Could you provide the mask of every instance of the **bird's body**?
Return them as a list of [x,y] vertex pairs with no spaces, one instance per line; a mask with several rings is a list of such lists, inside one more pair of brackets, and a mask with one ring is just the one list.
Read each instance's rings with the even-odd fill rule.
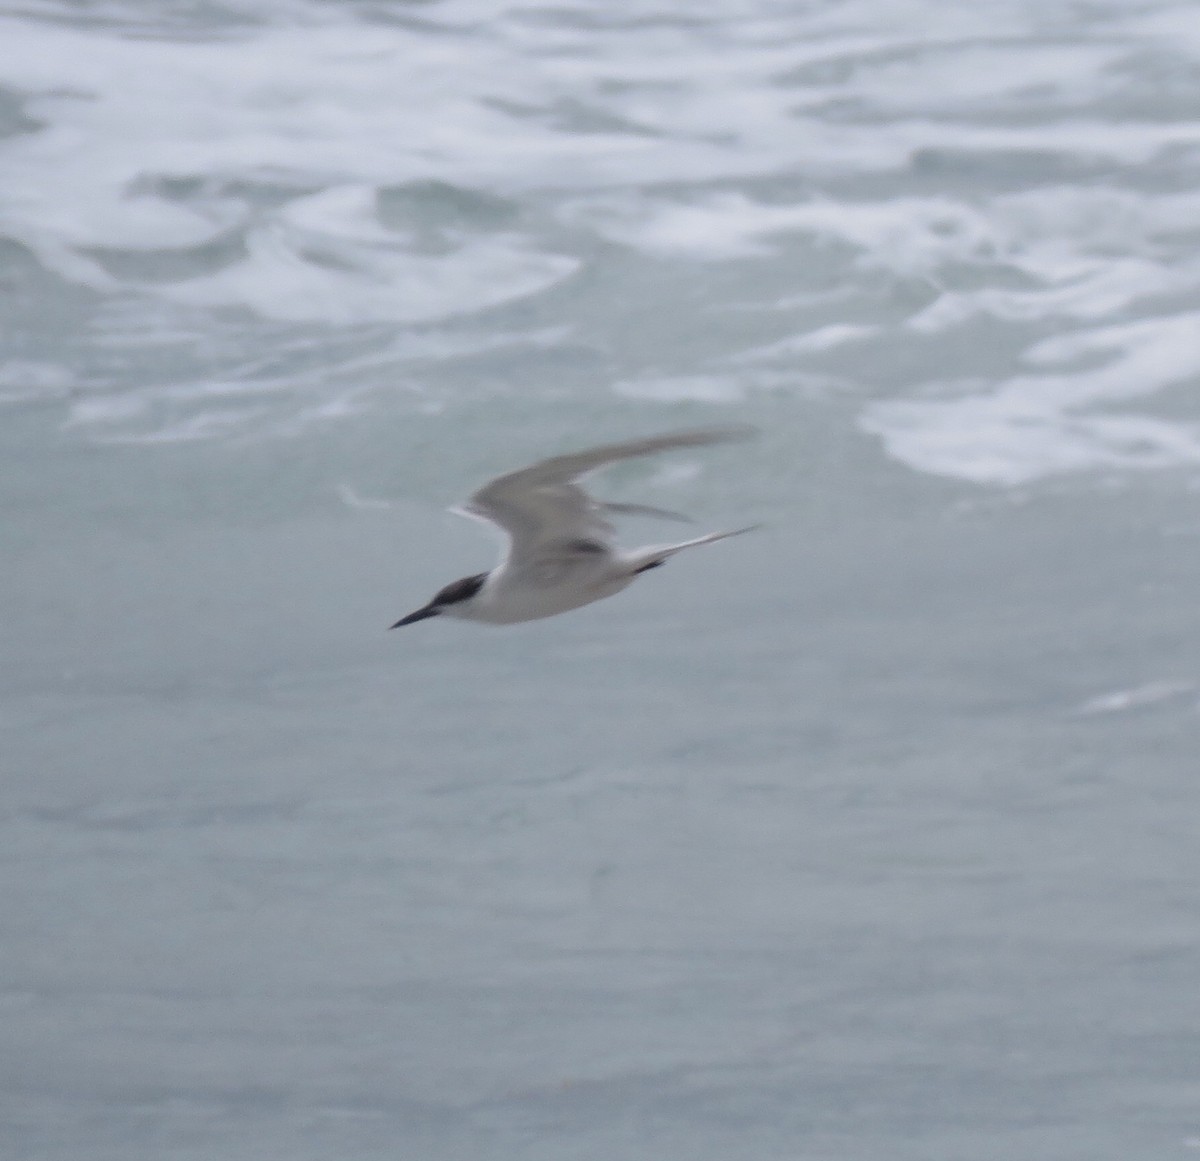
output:
[[747,437],[749,428],[722,428],[680,432],[604,446],[548,459],[496,478],[482,487],[455,511],[498,527],[509,537],[508,550],[494,570],[456,581],[439,591],[427,605],[397,622],[393,628],[441,614],[492,624],[510,624],[552,616],[613,595],[627,587],[639,573],[658,566],[677,551],[745,532],[748,528],[706,535],[681,542],[624,550],[615,545],[615,530],[607,514],[642,514],[685,520],[673,513],[638,505],[610,504],[591,498],[577,482],[581,477],[610,463],[676,448],[701,446]]

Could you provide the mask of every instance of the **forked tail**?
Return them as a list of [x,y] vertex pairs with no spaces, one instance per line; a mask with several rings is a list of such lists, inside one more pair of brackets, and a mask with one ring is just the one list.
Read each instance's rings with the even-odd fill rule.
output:
[[639,572],[663,563],[669,557],[685,549],[710,543],[755,530],[762,526],[757,524],[734,530],[712,533],[685,541],[667,545],[648,546],[631,551],[627,557],[635,572]]

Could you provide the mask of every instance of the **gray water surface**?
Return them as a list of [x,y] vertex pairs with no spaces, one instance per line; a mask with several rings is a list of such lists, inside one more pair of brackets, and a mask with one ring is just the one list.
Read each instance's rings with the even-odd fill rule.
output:
[[[15,1161],[323,1161],[328,1158],[760,1161],[1121,1161],[1192,1156],[1200,1146],[1198,850],[1200,482],[1197,39],[1190,6],[865,3],[509,7],[496,3],[342,4],[247,0],[170,13],[142,2],[0,6],[0,330],[0,761],[2,768],[0,1154]],[[620,466],[604,480],[604,495],[690,511],[702,530],[762,521],[762,531],[674,559],[617,597],[563,617],[502,630],[436,620],[390,634],[385,628],[452,578],[490,566],[495,545],[444,509],[491,475],[556,451],[665,428],[754,422],[761,440]],[[625,538],[660,540],[662,528],[633,519]]]

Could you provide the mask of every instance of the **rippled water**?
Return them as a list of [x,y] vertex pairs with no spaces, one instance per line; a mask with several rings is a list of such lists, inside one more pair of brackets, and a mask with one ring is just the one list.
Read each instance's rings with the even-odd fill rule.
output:
[[[14,1158],[706,1158],[1117,1159],[1188,1156],[1200,1147],[1200,996],[1196,936],[1200,515],[1200,24],[1193,4],[724,0],[721,5],[253,0],[179,5],[13,0],[0,4],[0,751],[4,772],[2,1152]],[[678,559],[617,598],[560,619],[504,630],[432,622],[390,635],[383,628],[453,577],[487,567],[494,547],[443,509],[491,474],[575,445],[690,424],[748,421],[764,429],[760,444],[689,452],[611,472],[609,495],[692,511],[704,528],[763,521],[765,531]]]

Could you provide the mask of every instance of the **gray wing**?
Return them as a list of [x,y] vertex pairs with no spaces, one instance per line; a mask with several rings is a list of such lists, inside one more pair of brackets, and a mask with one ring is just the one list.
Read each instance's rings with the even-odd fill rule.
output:
[[594,500],[576,483],[581,477],[609,464],[677,448],[694,447],[749,438],[755,431],[749,427],[722,427],[684,431],[611,444],[548,459],[491,480],[473,494],[456,512],[492,523],[506,532],[512,541],[511,553],[530,554],[551,546],[559,551],[570,542],[578,542],[584,554],[611,547],[616,528],[605,518],[604,512],[631,512],[668,516],[677,515],[636,505],[607,504]]

